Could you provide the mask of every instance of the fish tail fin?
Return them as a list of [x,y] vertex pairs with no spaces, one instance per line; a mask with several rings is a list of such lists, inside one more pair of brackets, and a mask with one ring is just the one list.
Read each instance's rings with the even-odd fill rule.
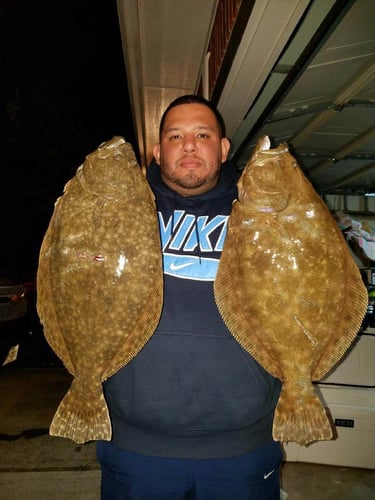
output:
[[83,397],[82,390],[79,398],[77,392],[72,385],[59,405],[51,423],[49,432],[51,436],[56,436],[68,438],[79,444],[96,440],[110,440],[112,432],[108,408],[102,390],[92,398]]
[[302,394],[288,388],[288,386],[284,384],[275,412],[273,426],[273,438],[275,441],[286,442],[292,441],[304,446],[312,441],[329,440],[333,438],[333,433],[332,426],[328,417],[327,412],[316,393],[311,383],[310,387],[306,387]]

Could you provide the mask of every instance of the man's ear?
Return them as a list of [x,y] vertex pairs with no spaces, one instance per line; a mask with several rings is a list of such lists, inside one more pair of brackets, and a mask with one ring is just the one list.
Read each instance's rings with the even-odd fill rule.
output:
[[221,146],[222,158],[222,162],[225,162],[227,159],[229,153],[230,147],[230,141],[228,140],[229,139],[225,137],[221,139]]
[[153,155],[155,159],[157,164],[160,165],[160,144],[156,144],[153,148]]

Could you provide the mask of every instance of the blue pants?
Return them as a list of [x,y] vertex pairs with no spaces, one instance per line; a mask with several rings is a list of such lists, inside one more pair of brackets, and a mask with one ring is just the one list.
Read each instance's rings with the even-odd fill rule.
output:
[[178,459],[143,456],[120,449],[105,441],[98,441],[97,446],[97,455],[102,469],[101,500],[242,500],[280,500],[280,490],[279,471],[282,460],[282,453],[280,443],[273,442],[261,448],[241,456],[222,459]]

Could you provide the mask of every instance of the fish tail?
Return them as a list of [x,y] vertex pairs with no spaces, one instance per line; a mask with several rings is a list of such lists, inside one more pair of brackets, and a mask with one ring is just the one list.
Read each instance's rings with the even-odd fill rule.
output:
[[304,446],[312,441],[329,440],[333,438],[332,426],[328,417],[327,413],[315,391],[313,386],[310,382],[310,387],[306,387],[302,393],[291,390],[284,384],[275,412],[273,426],[273,438],[275,441],[286,442],[292,441]]
[[68,438],[79,444],[96,440],[110,440],[112,432],[108,408],[102,392],[89,400],[88,398],[77,397],[77,393],[72,385],[58,407],[51,424],[49,432],[51,436],[56,436]]

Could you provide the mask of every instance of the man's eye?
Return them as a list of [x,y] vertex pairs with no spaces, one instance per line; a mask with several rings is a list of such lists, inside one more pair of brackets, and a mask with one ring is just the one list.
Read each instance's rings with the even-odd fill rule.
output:
[[197,137],[203,139],[209,138],[209,134],[205,133],[202,132],[202,133],[197,134]]
[[169,140],[177,140],[181,139],[181,136],[177,134],[173,134],[175,135],[171,135],[169,138]]

